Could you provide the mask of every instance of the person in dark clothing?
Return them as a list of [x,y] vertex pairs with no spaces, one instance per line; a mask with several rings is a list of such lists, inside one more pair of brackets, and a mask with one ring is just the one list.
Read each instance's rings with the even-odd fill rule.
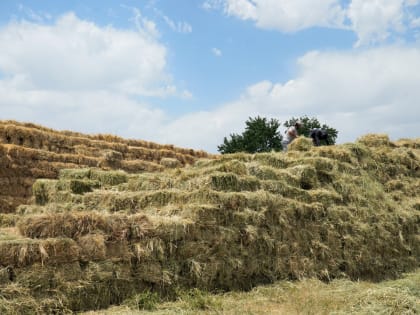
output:
[[323,140],[325,141],[328,146],[330,144],[328,138],[328,132],[326,131],[327,130],[315,128],[317,129],[312,129],[309,134],[309,135],[312,139],[315,146],[320,146],[320,141]]

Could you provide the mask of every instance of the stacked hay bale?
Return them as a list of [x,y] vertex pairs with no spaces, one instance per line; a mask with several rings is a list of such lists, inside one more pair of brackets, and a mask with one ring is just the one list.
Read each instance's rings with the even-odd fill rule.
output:
[[[31,195],[31,186],[36,178],[57,178],[59,170],[65,168],[98,167],[104,169],[120,169],[129,172],[152,171],[160,171],[173,165],[183,166],[194,163],[197,158],[210,156],[204,152],[178,148],[171,145],[160,145],[150,142],[123,139],[118,137],[107,135],[87,135],[66,131],[60,132],[32,124],[12,121],[0,121],[0,162],[1,166],[0,173],[0,213],[8,213],[13,212],[17,205],[27,203]],[[172,164],[168,165],[168,159],[173,160]]]
[[172,166],[159,173],[147,172],[136,174],[92,168],[61,170],[57,180],[38,180],[34,186],[34,204],[19,206],[18,217],[4,218],[5,225],[0,231],[0,265],[13,267],[14,279],[0,284],[0,294],[9,298],[0,302],[0,312],[47,313],[96,309],[119,303],[127,297],[144,290],[155,290],[168,295],[179,287],[197,287],[209,290],[248,289],[255,285],[282,279],[298,279],[304,277],[317,277],[326,281],[340,277],[377,280],[395,276],[418,267],[420,262],[420,223],[419,200],[420,154],[418,140],[406,140],[394,143],[380,136],[368,135],[355,143],[328,147],[310,147],[300,144],[287,153],[235,154],[222,156],[218,159],[201,159],[192,166],[181,168]]

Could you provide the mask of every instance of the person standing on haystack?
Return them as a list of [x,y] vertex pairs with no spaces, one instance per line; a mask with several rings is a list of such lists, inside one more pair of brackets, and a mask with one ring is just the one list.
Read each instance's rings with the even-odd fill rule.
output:
[[286,134],[282,142],[283,150],[283,152],[286,152],[287,150],[288,145],[297,137],[298,137],[298,130],[301,126],[302,125],[300,121],[296,121],[294,125],[289,127],[285,132]]

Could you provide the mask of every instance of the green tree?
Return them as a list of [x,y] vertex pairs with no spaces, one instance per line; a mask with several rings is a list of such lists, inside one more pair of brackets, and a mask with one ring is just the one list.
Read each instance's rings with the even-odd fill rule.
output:
[[224,138],[223,144],[218,146],[218,151],[223,154],[230,153],[240,152],[255,153],[259,152],[280,151],[282,148],[282,137],[278,129],[281,124],[277,119],[271,119],[263,118],[258,116],[255,118],[248,117],[250,118],[245,122],[246,126],[245,130],[241,135],[237,134],[230,134],[230,139]]
[[[298,118],[294,118],[294,117],[284,123],[283,125],[287,128],[294,125],[299,120],[302,124],[298,131],[299,135],[303,135],[307,137],[309,137],[310,130],[316,128],[323,129],[327,131],[328,135],[328,140],[330,144],[335,144],[337,136],[338,136],[338,131],[335,129],[325,124],[321,125],[319,121],[314,117],[310,118],[306,116],[305,116]],[[326,144],[324,140],[321,140],[321,144],[325,145]]]

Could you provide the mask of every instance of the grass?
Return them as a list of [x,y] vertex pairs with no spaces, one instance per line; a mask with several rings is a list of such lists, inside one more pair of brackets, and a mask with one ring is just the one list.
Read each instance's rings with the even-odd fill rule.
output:
[[420,269],[413,273],[405,274],[403,278],[375,283],[361,281],[355,282],[345,279],[335,280],[327,284],[316,279],[305,279],[297,282],[281,281],[265,286],[259,286],[248,292],[230,292],[222,294],[210,294],[196,289],[179,294],[178,299],[174,302],[154,303],[154,310],[136,310],[127,305],[111,307],[108,310],[80,313],[84,315],[129,315],[152,314],[156,315],[169,314],[242,314],[340,314],[418,314],[420,310]]

